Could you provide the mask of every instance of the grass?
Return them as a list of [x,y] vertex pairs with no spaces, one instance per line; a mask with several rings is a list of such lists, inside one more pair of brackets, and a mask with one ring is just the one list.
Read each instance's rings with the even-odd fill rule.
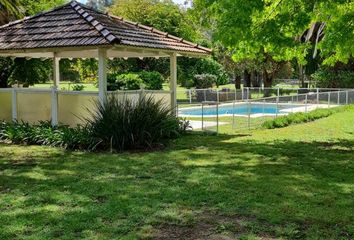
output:
[[151,239],[222,239],[228,238],[255,239],[263,238],[302,239],[354,239],[354,111],[350,110],[314,122],[273,130],[257,130],[230,135],[213,136],[198,134],[191,134],[175,141],[170,147],[161,152],[112,154],[92,154],[80,152],[66,152],[60,149],[43,147],[0,145],[0,239]]

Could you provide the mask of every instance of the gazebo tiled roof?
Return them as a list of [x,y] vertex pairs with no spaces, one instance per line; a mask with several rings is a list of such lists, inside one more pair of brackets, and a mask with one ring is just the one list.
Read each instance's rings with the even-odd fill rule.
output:
[[16,21],[0,27],[0,52],[7,51],[35,49],[42,49],[66,47],[109,46],[122,46],[131,47],[161,51],[171,51],[181,53],[190,53],[204,55],[209,54],[211,50],[149,27],[128,21],[122,18],[109,15],[92,9],[73,0],[72,2],[47,12],[44,12],[31,17]]

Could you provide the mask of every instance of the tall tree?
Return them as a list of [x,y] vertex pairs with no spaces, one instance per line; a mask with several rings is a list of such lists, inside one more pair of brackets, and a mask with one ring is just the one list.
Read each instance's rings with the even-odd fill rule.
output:
[[[354,55],[354,26],[353,22],[354,16],[354,2],[349,0],[276,0],[272,1],[266,0],[254,0],[250,1],[240,0],[194,0],[194,8],[197,15],[214,30],[213,38],[221,42],[228,48],[234,51],[233,60],[240,61],[247,59],[262,59],[266,66],[272,66],[273,62],[296,59],[301,65],[305,65],[308,52],[312,50],[312,45],[308,42],[300,41],[300,38],[306,30],[310,28],[313,23],[320,22],[326,23],[326,27],[323,30],[325,37],[318,46],[318,50],[325,64],[333,64],[338,61],[346,62]],[[264,70],[264,75],[271,77],[268,70]]]
[[20,5],[18,0],[0,0],[0,25],[6,24],[7,23],[11,20],[22,16]]

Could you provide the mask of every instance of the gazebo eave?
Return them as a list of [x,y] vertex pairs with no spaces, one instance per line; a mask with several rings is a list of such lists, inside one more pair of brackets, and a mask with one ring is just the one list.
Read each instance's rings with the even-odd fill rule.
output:
[[58,58],[98,58],[98,53],[99,49],[105,49],[107,52],[107,58],[138,58],[153,57],[157,58],[164,57],[169,57],[175,52],[177,56],[181,56],[197,58],[209,56],[207,54],[175,50],[167,49],[162,49],[148,48],[138,47],[123,45],[102,45],[100,46],[85,46],[67,47],[45,48],[24,49],[20,49],[0,50],[0,57],[14,57],[37,58],[54,58],[54,54]]

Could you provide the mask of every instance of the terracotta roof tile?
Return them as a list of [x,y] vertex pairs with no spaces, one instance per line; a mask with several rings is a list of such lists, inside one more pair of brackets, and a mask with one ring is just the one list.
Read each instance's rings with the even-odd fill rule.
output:
[[149,48],[182,52],[190,52],[202,54],[208,54],[211,50],[173,36],[150,27],[131,22],[119,17],[113,16],[93,10],[75,1],[70,2],[70,3],[46,12],[41,13],[31,17],[28,17],[19,21],[15,21],[0,27],[0,50],[26,49],[41,48],[87,46],[110,45],[122,45],[136,47]]

